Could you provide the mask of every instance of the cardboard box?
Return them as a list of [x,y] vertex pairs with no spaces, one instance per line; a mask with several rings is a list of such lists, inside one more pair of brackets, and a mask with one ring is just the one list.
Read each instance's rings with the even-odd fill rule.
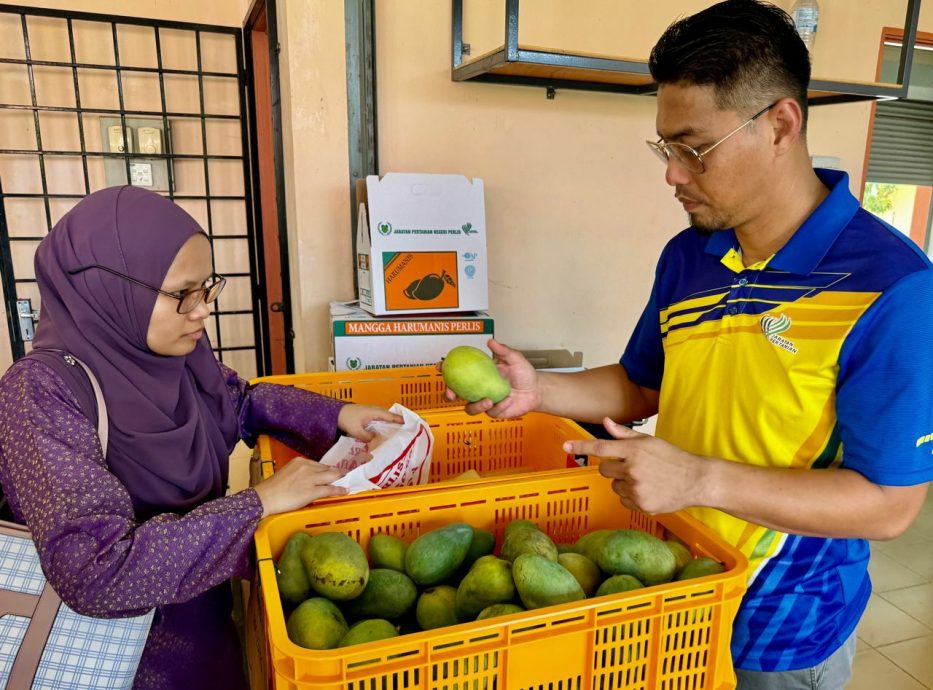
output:
[[381,178],[371,175],[366,178],[365,186],[358,184],[359,212],[357,235],[357,265],[360,306],[375,315],[481,311],[488,308],[486,229],[482,180],[453,175],[390,173]]
[[376,317],[359,308],[355,302],[347,303],[331,302],[331,317],[333,360],[337,371],[428,365],[437,363],[456,345],[470,345],[489,352],[485,342],[494,335],[494,320],[486,313],[435,315],[423,315],[416,318]]

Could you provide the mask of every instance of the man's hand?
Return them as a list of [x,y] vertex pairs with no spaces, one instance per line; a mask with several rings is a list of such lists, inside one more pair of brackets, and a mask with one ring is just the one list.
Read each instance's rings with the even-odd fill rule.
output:
[[[511,394],[497,404],[488,398],[467,404],[464,409],[468,414],[475,415],[485,413],[494,418],[511,418],[518,417],[536,409],[541,401],[536,372],[533,367],[520,352],[500,343],[494,339],[490,339],[487,343],[493,354],[498,370],[511,386]],[[459,398],[449,387],[445,392],[445,397],[452,402]]]
[[401,416],[379,407],[354,404],[347,404],[342,407],[339,413],[337,422],[339,430],[347,435],[364,442],[369,442],[374,438],[375,434],[365,428],[373,421],[382,421],[401,424],[405,421]]
[[701,494],[704,464],[701,458],[656,437],[639,433],[605,418],[603,424],[614,440],[582,440],[565,442],[563,448],[568,453],[593,455],[610,458],[599,465],[599,472],[612,480],[612,487],[626,507],[650,514],[667,513],[702,504]]

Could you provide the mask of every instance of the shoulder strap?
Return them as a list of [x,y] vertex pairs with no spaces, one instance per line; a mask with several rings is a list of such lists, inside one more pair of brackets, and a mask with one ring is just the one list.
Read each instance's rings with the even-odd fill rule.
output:
[[98,381],[88,366],[66,351],[48,348],[37,348],[29,352],[26,357],[42,361],[60,376],[71,389],[75,396],[84,415],[97,427],[103,453],[106,458],[109,425],[105,403]]
[[104,398],[99,383],[91,369],[82,361],[72,355],[65,355],[66,362],[70,358],[74,360],[85,372],[90,383],[95,397],[96,407],[98,417],[97,422],[98,435],[102,449],[102,453],[105,459],[107,453],[109,432],[108,415]]

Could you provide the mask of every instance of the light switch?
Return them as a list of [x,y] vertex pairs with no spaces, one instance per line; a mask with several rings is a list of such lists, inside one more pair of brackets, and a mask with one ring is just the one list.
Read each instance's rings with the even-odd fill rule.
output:
[[113,125],[108,128],[109,150],[111,152],[123,153],[125,151],[132,150],[131,145],[129,149],[125,148],[123,132],[121,125]]
[[153,127],[138,127],[137,134],[139,152],[143,154],[162,154],[161,130]]

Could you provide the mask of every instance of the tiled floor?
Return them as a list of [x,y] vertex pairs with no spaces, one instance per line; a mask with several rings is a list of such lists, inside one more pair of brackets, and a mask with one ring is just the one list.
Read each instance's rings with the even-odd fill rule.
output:
[[933,690],[933,492],[929,493],[925,505],[913,526],[901,537],[893,541],[873,543],[870,569],[874,590],[867,610],[858,629],[858,651],[854,661],[853,677],[845,690]]

